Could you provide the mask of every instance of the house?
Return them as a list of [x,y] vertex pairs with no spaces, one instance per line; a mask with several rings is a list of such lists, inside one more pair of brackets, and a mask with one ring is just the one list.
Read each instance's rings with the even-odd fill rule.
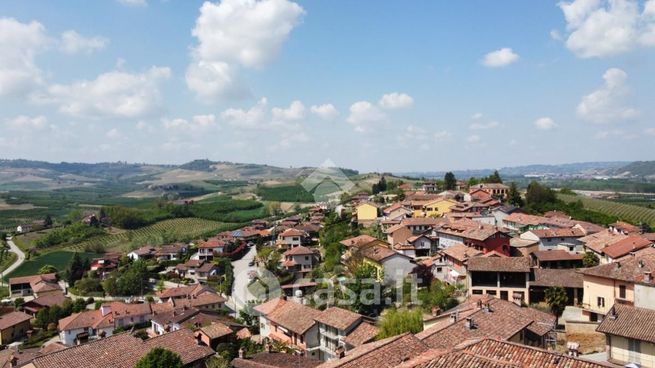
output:
[[422,212],[420,217],[434,217],[432,218],[440,217],[449,212],[452,207],[458,205],[459,201],[458,203],[456,200],[444,198],[439,198],[428,202],[423,204],[422,208]]
[[68,346],[79,345],[91,339],[112,336],[115,327],[113,317],[111,313],[104,313],[100,310],[93,310],[73,314],[58,321],[59,338],[61,343]]
[[564,288],[568,296],[567,305],[577,305],[582,302],[584,293],[583,275],[575,269],[533,269],[534,280],[530,282],[529,292],[530,294],[530,300],[533,304],[545,301],[545,292],[548,288],[555,287],[560,287]]
[[196,339],[202,344],[210,347],[215,350],[220,343],[226,343],[232,341],[235,337],[235,332],[231,327],[219,321],[216,321],[206,326],[203,326],[194,332]]
[[521,212],[520,208],[516,207],[512,205],[505,205],[494,208],[490,211],[494,217],[496,226],[500,227],[504,226],[504,219],[511,214],[517,212]]
[[369,225],[373,223],[378,218],[379,206],[374,203],[366,201],[367,202],[362,202],[358,204],[355,208],[356,212],[356,219],[358,224]]
[[449,247],[439,251],[438,262],[435,261],[433,267],[433,274],[439,280],[453,284],[463,284],[466,282],[467,272],[467,262],[473,257],[479,256],[483,254],[483,252],[460,243]]
[[62,289],[57,282],[57,277],[55,273],[46,274],[9,278],[10,295],[13,297],[21,297],[31,295],[33,295],[38,298],[45,295],[61,293]]
[[363,262],[374,267],[377,271],[377,280],[387,283],[403,279],[415,268],[415,264],[411,258],[403,254],[397,252],[387,247],[379,245],[372,245],[360,249],[357,255],[361,257]]
[[423,257],[427,257],[431,256],[436,249],[437,239],[434,238],[426,234],[420,234],[409,237],[404,243],[397,243],[392,246],[397,251],[411,258]]
[[652,275],[655,270],[655,254],[647,254],[647,255],[631,257],[612,263],[604,264],[580,270],[583,276],[584,294],[582,306],[584,317],[593,322],[603,320],[614,304],[618,302],[626,304],[633,304],[638,307],[652,308],[655,302],[655,282]]
[[188,251],[188,245],[184,243],[174,243],[176,244],[164,245],[156,250],[155,255],[158,261],[177,261],[181,259]]
[[579,253],[583,251],[582,243],[577,240],[581,238],[585,235],[582,230],[575,228],[557,228],[555,229],[546,229],[530,230],[521,234],[519,238],[526,240],[534,241],[538,243],[538,248],[540,251],[562,249],[572,253]]
[[127,257],[134,261],[139,260],[146,260],[151,259],[155,256],[156,248],[152,246],[144,246],[131,251],[127,254]]
[[355,237],[343,240],[339,243],[345,247],[345,251],[341,258],[341,262],[344,263],[351,258],[353,254],[357,254],[361,248],[362,249],[367,246],[378,245],[387,247],[390,245],[383,241],[371,236],[367,235],[360,235]]
[[278,235],[276,245],[277,243],[278,248],[285,249],[290,249],[304,244],[308,235],[303,231],[293,228],[288,228]]
[[314,318],[318,325],[319,355],[319,360],[324,361],[331,360],[337,358],[341,348],[347,351],[368,342],[372,341],[378,333],[378,329],[374,326],[363,321],[363,316],[359,314],[337,307],[329,307]]
[[265,339],[277,341],[286,344],[295,350],[310,358],[318,359],[319,355],[318,327],[315,320],[322,312],[304,305],[281,298],[275,298],[255,307],[255,311],[259,313],[260,333],[261,337]]
[[40,310],[49,308],[55,305],[62,306],[65,301],[70,299],[63,294],[63,291],[58,293],[54,293],[39,297],[25,302],[22,306],[23,311],[35,317]]
[[539,268],[559,269],[574,268],[578,268],[584,266],[582,261],[584,255],[580,254],[573,254],[561,249],[556,249],[552,250],[544,250],[536,251],[530,254],[534,265]]
[[522,233],[530,230],[545,229],[551,228],[547,224],[549,221],[549,219],[544,217],[526,214],[518,212],[514,212],[504,217],[502,221],[502,226],[511,232]]
[[632,235],[626,238],[613,243],[602,249],[601,258],[601,263],[610,263],[620,259],[634,252],[647,248],[652,247],[653,242],[640,236]]
[[289,272],[293,273],[299,277],[304,277],[312,271],[314,267],[318,262],[318,255],[311,249],[301,245],[287,250],[283,255],[282,266]]
[[655,332],[653,329],[653,321],[655,321],[655,310],[648,308],[641,308],[625,304],[617,303],[612,306],[607,315],[596,329],[597,332],[604,333],[606,337],[606,348],[608,360],[613,363],[628,367],[630,363],[638,365],[640,367],[647,367],[651,368],[655,367]]
[[180,356],[184,367],[190,368],[204,366],[204,361],[216,353],[210,348],[196,343],[196,339],[192,331],[187,329],[182,329],[178,331],[144,340],[127,333],[122,333],[86,344],[52,352],[36,357],[23,368],[63,368],[86,367],[108,368],[113,367],[134,367],[140,359],[153,349],[158,348],[166,349]]
[[411,216],[413,212],[409,209],[405,207],[400,203],[396,202],[391,205],[392,206],[387,207],[382,210],[384,220],[398,220],[398,221]]
[[198,255],[199,259],[205,261],[210,261],[214,259],[215,254],[219,254],[224,252],[225,247],[228,243],[224,240],[214,237],[206,240],[198,245]]
[[265,351],[251,356],[246,356],[245,351],[241,351],[238,357],[234,359],[230,362],[232,368],[314,368],[322,363],[318,360],[298,355],[292,355],[280,352],[275,352],[270,349],[271,345],[270,344],[265,346]]
[[14,311],[0,316],[0,345],[7,345],[26,336],[27,331],[31,329],[30,321],[32,317],[28,314],[18,311]]
[[470,187],[469,190],[472,195],[471,191],[481,190],[486,192],[494,198],[506,199],[509,192],[510,187],[504,184],[498,183],[481,183]]
[[160,313],[154,313],[150,321],[151,325],[150,330],[155,336],[177,331],[183,328],[183,324],[200,313],[200,310],[193,308],[184,307],[180,308],[173,308]]
[[510,240],[510,256],[517,257],[528,257],[532,253],[539,249],[539,245],[537,241],[528,240],[522,239],[518,237],[512,237]]
[[163,303],[169,303],[175,307],[178,307],[186,305],[202,310],[219,310],[225,303],[225,298],[218,294],[211,288],[207,286],[199,284],[193,284],[195,285],[182,286],[175,288],[166,289],[158,293],[157,295]]
[[533,346],[546,347],[547,340],[554,331],[555,327],[555,315],[527,307],[523,307],[513,302],[487,296],[474,296],[468,298],[464,303],[440,315],[438,320],[434,321],[434,325],[415,335],[432,349],[446,349],[453,348],[467,341],[492,338]]
[[95,271],[100,278],[103,279],[110,273],[117,269],[119,265],[120,261],[120,254],[106,254],[102,257],[93,259],[90,264],[90,270]]
[[496,227],[468,220],[462,220],[452,223],[443,225],[435,231],[439,239],[439,247],[443,249],[456,244],[464,244],[468,246],[476,248],[486,254],[493,251],[509,256],[510,254],[510,236]]
[[618,221],[614,223],[609,225],[608,230],[616,234],[629,235],[641,234],[641,229],[637,226],[622,221]]
[[503,300],[516,301],[523,303],[530,304],[529,295],[530,277],[531,267],[530,259],[526,257],[474,257],[468,260],[467,287],[468,295],[490,295],[499,298]]
[[22,224],[17,226],[16,231],[18,233],[27,233],[32,231],[33,227],[31,224]]
[[603,258],[603,249],[609,245],[614,243],[620,240],[627,238],[627,236],[622,234],[616,234],[610,231],[601,231],[603,232],[594,233],[583,237],[578,239],[580,243],[582,243],[585,252],[591,252],[595,254],[599,257],[601,263],[607,263],[607,259]]
[[213,263],[209,261],[205,261],[200,259],[189,259],[188,261],[182,264],[177,264],[175,267],[175,272],[182,277],[194,279],[197,281],[206,281],[208,277],[216,275],[218,271],[218,267]]

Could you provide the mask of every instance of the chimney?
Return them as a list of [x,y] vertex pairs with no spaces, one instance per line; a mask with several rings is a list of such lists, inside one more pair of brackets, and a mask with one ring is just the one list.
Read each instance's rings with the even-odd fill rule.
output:
[[465,328],[468,330],[470,330],[474,328],[473,319],[472,317],[466,317],[465,322]]
[[616,262],[615,265],[615,267],[617,270],[621,268],[621,266],[620,262]]
[[434,315],[435,317],[439,315],[440,313],[440,309],[436,307],[432,307],[431,312],[433,317]]
[[272,345],[268,340],[265,345],[265,349],[266,353],[271,353],[272,351]]
[[643,268],[645,264],[644,264],[643,260],[639,260],[639,267],[642,268]]
[[645,271],[644,274],[644,282],[649,283],[653,282],[652,281],[652,276],[650,271]]
[[[196,336],[196,345],[200,346],[201,344],[201,335],[198,333]],[[238,352],[241,353],[241,351]]]
[[345,356],[345,348],[344,350],[343,346],[339,346],[335,351],[335,355],[336,355],[338,359],[344,358]]
[[477,305],[478,309],[482,309],[483,305],[482,300],[478,300],[477,303]]
[[488,313],[491,312],[490,304],[487,301],[485,304],[484,302],[483,308],[484,312]]
[[515,304],[520,307],[522,306],[523,298],[522,294],[517,293],[513,293],[513,300],[514,304]]
[[242,346],[238,351],[238,357],[241,359],[245,359],[245,350]]
[[455,312],[450,314],[450,320],[451,324],[454,323],[456,323],[458,320],[458,311]]

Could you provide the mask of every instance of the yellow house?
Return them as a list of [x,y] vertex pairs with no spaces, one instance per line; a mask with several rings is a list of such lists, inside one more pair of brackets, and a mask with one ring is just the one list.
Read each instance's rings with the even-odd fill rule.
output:
[[440,217],[444,214],[450,212],[452,207],[459,203],[453,199],[441,198],[429,202],[423,205],[422,212],[423,212],[422,217]]
[[364,202],[359,204],[356,208],[357,219],[358,223],[370,223],[374,221],[378,218],[378,206],[372,203],[368,202]]
[[9,344],[17,340],[22,339],[26,336],[27,331],[30,330],[30,322],[31,316],[25,313],[19,311],[16,311],[0,316],[0,344],[5,345]]
[[619,302],[628,303],[635,303],[635,297],[634,289],[635,289],[634,275],[638,275],[643,274],[643,263],[640,263],[641,260],[635,257],[629,260],[596,266],[580,271],[583,275],[583,315],[591,321],[600,321],[606,316],[615,303]]
[[605,333],[606,339],[606,347],[608,358],[614,363],[620,363],[622,366],[629,363],[634,363],[645,368],[655,368],[655,340],[652,334],[652,322],[655,318],[655,310],[635,307],[630,305],[616,304],[608,311],[608,315],[597,328],[597,332]]

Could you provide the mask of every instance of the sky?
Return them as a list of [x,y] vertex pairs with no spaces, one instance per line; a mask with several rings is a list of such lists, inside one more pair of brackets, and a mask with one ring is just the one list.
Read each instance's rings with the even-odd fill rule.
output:
[[348,1],[232,0],[210,1],[180,0],[27,0],[0,2],[0,158],[21,158],[50,161],[98,162],[117,161],[177,164],[199,159],[291,166],[318,166],[325,162],[362,171],[397,172],[492,168],[531,164],[655,159],[655,0],[501,1]]

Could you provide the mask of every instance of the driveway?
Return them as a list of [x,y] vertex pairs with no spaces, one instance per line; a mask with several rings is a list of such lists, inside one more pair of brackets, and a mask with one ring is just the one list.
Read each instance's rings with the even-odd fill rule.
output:
[[227,306],[234,311],[238,317],[238,311],[244,307],[247,301],[254,300],[254,298],[250,293],[247,288],[250,281],[248,273],[257,269],[256,266],[248,266],[248,263],[254,259],[256,255],[256,247],[252,246],[247,253],[242,259],[232,262],[235,279],[233,285],[232,294],[227,302]]
[[11,237],[7,237],[6,241],[9,247],[11,252],[17,254],[17,261],[15,262],[2,272],[0,276],[4,276],[9,274],[21,265],[25,260],[25,255],[23,251],[17,246],[16,246]]

